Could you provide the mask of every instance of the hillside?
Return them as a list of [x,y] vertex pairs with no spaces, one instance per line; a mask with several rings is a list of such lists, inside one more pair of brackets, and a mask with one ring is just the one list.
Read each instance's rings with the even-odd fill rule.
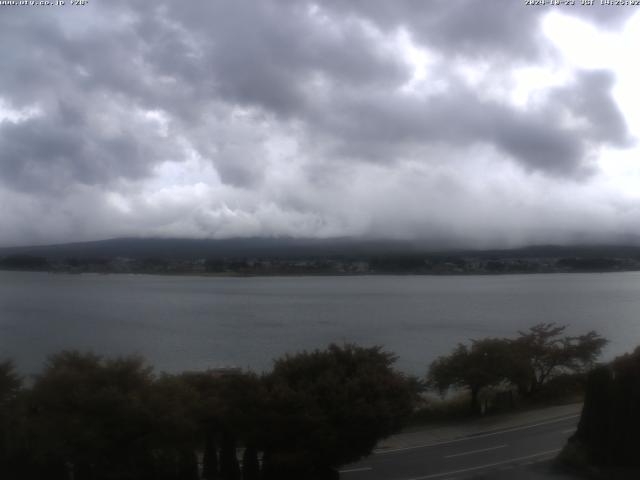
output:
[[320,239],[269,238],[199,239],[123,238],[102,241],[0,249],[0,268],[11,270],[28,270],[78,273],[87,272],[116,273],[153,273],[271,275],[302,274],[488,274],[514,273],[599,272],[640,270],[640,247],[630,246],[537,246],[508,250],[444,250],[413,242],[348,238]]

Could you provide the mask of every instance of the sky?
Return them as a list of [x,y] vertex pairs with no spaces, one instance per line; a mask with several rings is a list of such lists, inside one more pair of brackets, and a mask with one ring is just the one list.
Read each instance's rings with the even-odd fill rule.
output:
[[213,0],[205,2],[92,0],[81,6],[58,5],[0,5],[0,245],[42,244],[132,236],[219,238],[257,236],[329,237],[352,236],[417,240],[446,246],[486,248],[544,244],[636,242],[640,239],[640,71],[636,58],[640,43],[640,6],[628,5],[527,5],[525,0],[321,0]]

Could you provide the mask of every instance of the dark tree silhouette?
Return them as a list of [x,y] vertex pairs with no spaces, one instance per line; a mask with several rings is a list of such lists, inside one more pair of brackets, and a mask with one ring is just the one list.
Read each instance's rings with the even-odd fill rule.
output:
[[490,338],[481,340],[473,340],[469,347],[461,343],[450,355],[440,357],[431,364],[427,377],[428,384],[436,388],[442,393],[446,392],[450,387],[467,387],[471,395],[470,409],[473,414],[480,411],[479,396],[483,388],[500,384],[507,379],[509,372],[509,364],[511,353],[511,343],[508,339]]
[[243,455],[243,471],[242,480],[260,480],[260,467],[258,459],[258,452],[256,448],[252,446],[249,446],[245,448]]
[[143,463],[147,436],[150,429],[150,420],[144,400],[146,392],[152,381],[151,369],[139,358],[133,357],[111,360],[104,360],[96,355],[73,352],[63,352],[50,358],[43,373],[36,380],[29,398],[31,416],[29,420],[33,430],[33,457],[47,459],[47,463],[69,465],[76,480],[111,478],[121,478],[122,472],[137,473],[144,478],[139,470]]
[[203,456],[203,469],[202,476],[204,480],[215,480],[219,472],[218,461],[217,444],[215,435],[211,432],[205,432],[205,444]]
[[0,362],[0,408],[5,406],[9,403],[14,400],[22,385],[22,378],[17,374],[14,363],[8,359],[4,361]]
[[520,393],[526,396],[534,396],[544,384],[556,375],[563,373],[573,373],[587,371],[594,363],[608,342],[594,331],[578,336],[563,336],[567,326],[559,326],[554,323],[541,323],[531,327],[527,332],[519,332],[519,337],[513,343],[513,354],[510,364],[511,368],[510,377],[513,383],[517,385]]
[[427,376],[427,383],[444,394],[450,387],[463,387],[469,390],[471,397],[471,412],[476,413],[480,410],[479,395],[484,388],[494,386],[515,386],[523,397],[531,397],[537,394],[548,381],[561,375],[585,372],[592,367],[607,342],[594,331],[578,336],[563,336],[566,326],[558,326],[553,323],[542,323],[531,327],[527,332],[519,332],[517,339],[501,338],[490,338],[478,340],[472,340],[470,345],[459,344],[451,354],[440,357],[431,364]]
[[[589,374],[584,406],[577,430],[565,449],[565,458],[583,457],[590,465],[618,469],[632,469],[621,472],[604,471],[601,478],[637,478],[640,474],[640,456],[638,456],[638,433],[640,429],[640,346],[631,354],[627,354],[617,358],[611,365],[598,367]],[[573,451],[573,455],[567,455],[567,451]]]
[[324,351],[303,352],[296,355],[288,355],[276,361],[273,371],[266,379],[269,402],[266,412],[267,426],[264,430],[263,444],[265,452],[265,478],[331,478],[335,473],[334,468],[359,459],[369,454],[379,440],[399,430],[412,410],[416,393],[413,383],[392,368],[396,357],[378,347],[363,348],[348,344],[343,346],[332,345]]
[[[392,368],[395,357],[378,347],[332,346],[326,350],[303,353],[278,359],[271,374],[261,376],[239,371],[211,371],[173,375],[157,375],[138,357],[108,359],[89,353],[65,351],[49,358],[43,371],[29,388],[23,388],[11,362],[0,363],[0,463],[3,480],[32,480],[44,478],[56,480],[195,480],[199,477],[198,458],[203,457],[202,475],[206,480],[319,479],[338,478],[335,468],[370,453],[378,440],[398,430],[412,411],[416,394],[415,384]],[[243,459],[241,471],[238,455],[241,450]]]
[[236,452],[238,446],[256,445],[262,429],[261,420],[265,403],[265,396],[263,383],[259,377],[251,373],[239,371],[221,371],[211,370],[206,372],[186,373],[180,376],[197,394],[198,398],[195,416],[200,435],[204,440],[203,474],[208,478],[235,480],[240,478],[240,468]]
[[19,463],[14,460],[17,454],[16,450],[17,444],[20,441],[18,431],[21,427],[18,408],[19,406],[16,401],[22,385],[22,378],[17,374],[13,362],[9,361],[4,361],[0,363],[0,472],[12,472],[17,473],[20,467]]
[[45,270],[49,268],[49,264],[46,258],[36,256],[19,254],[15,254],[0,259],[0,268],[3,268],[11,270]]

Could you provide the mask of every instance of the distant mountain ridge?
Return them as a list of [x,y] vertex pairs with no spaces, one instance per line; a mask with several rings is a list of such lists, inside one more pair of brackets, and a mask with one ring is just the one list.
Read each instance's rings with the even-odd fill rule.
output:
[[70,258],[110,258],[123,257],[135,259],[158,258],[180,260],[236,258],[277,258],[281,259],[302,258],[367,258],[381,256],[409,256],[420,255],[441,257],[451,255],[459,257],[468,256],[487,258],[495,258],[608,257],[640,257],[640,245],[577,245],[571,246],[543,245],[509,249],[471,250],[439,248],[415,241],[355,238],[347,237],[322,239],[304,238],[272,238],[254,237],[249,238],[205,239],[155,238],[119,238],[95,241],[48,245],[0,248],[0,258],[12,255],[33,255],[55,260]]
[[251,238],[203,239],[155,238],[119,238],[106,240],[50,245],[0,248],[0,256],[20,254],[46,257],[52,259],[61,259],[69,257],[92,258],[105,258],[124,257],[136,259],[154,257],[183,260],[190,260],[200,258],[265,257],[273,258],[322,257],[401,253],[417,251],[408,242],[392,241],[356,240],[349,237],[330,239],[266,238],[255,237]]

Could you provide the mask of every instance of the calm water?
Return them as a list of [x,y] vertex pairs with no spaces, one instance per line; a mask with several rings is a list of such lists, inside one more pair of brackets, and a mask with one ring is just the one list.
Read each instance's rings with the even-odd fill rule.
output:
[[0,272],[0,357],[13,357],[23,372],[37,372],[47,354],[66,348],[88,349],[105,354],[143,353],[159,370],[173,371],[222,366],[240,366],[260,370],[270,368],[272,359],[286,352],[322,347],[331,342],[353,341],[366,346],[380,344],[399,354],[398,368],[422,375],[432,359],[468,339],[489,336],[509,336],[538,322],[551,321],[569,325],[574,334],[594,329],[612,341],[605,352],[607,358],[640,345],[640,273],[523,275],[447,277],[411,276],[236,278],[216,278],[116,275],[57,275],[42,273]]

